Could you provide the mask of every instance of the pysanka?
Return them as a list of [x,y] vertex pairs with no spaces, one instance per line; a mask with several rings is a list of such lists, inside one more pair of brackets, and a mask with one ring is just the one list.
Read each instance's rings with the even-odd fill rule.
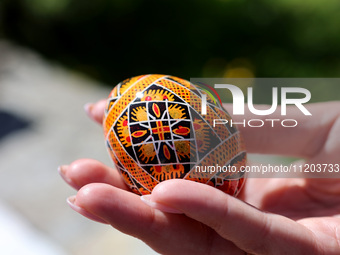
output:
[[[138,194],[149,194],[158,183],[165,180],[176,178],[181,178],[208,184],[217,188],[231,195],[236,196],[244,184],[244,174],[238,170],[246,164],[246,153],[240,132],[234,127],[227,124],[212,126],[215,119],[232,119],[222,107],[218,100],[202,86],[197,86],[183,79],[172,76],[162,75],[143,75],[127,79],[120,83],[113,89],[108,98],[104,121],[104,132],[109,153],[125,181],[132,191]],[[238,171],[197,171],[205,167],[216,166],[229,166],[222,169],[235,169]],[[206,104],[206,114],[201,114],[202,101]]]

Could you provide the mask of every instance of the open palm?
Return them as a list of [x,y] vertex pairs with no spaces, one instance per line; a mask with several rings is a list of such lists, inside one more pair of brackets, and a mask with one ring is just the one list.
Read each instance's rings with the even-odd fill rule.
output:
[[[336,254],[340,254],[340,183],[339,179],[293,178],[249,178],[243,190],[238,198],[234,198],[210,186],[185,180],[171,180],[163,182],[156,186],[151,195],[140,197],[128,191],[118,172],[94,160],[82,159],[60,168],[61,174],[68,183],[79,190],[76,196],[69,198],[69,202],[72,208],[90,219],[109,224],[123,232],[141,239],[154,249],[163,254]],[[318,122],[312,121],[294,111],[290,113],[291,117],[299,120],[300,126],[287,130],[282,127],[254,129],[247,127],[240,127],[245,139],[247,150],[256,153],[288,155],[304,158],[308,164],[317,163],[339,164],[340,152],[340,102],[309,105],[309,109],[313,114],[313,120],[318,119]],[[103,115],[104,101],[87,107],[91,119],[101,122]]]

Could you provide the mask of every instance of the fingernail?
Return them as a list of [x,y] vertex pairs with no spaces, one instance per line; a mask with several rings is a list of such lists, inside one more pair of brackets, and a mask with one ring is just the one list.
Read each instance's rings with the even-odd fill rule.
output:
[[84,209],[76,205],[75,202],[76,196],[72,196],[66,199],[68,204],[72,209],[85,217],[86,217],[94,221],[101,223],[108,224],[108,223],[99,217],[90,213]]
[[94,104],[92,103],[87,103],[84,105],[84,109],[87,115],[93,120],[94,120],[93,113],[92,115],[92,111]]
[[66,172],[69,166],[65,165],[63,165],[58,167],[58,171],[60,175],[66,183],[70,184],[69,185],[77,190],[81,188],[80,187],[74,183],[71,179],[66,176]]
[[163,212],[170,213],[178,214],[182,214],[184,213],[176,209],[160,203],[155,202],[151,200],[151,195],[144,195],[140,197],[143,202],[147,205],[155,209],[159,210]]

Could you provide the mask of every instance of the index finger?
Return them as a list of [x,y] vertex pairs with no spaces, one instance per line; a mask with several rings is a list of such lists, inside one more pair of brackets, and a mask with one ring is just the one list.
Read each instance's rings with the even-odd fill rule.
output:
[[87,114],[91,119],[100,124],[104,123],[103,122],[104,114],[104,110],[106,106],[107,102],[106,98],[101,100],[95,103],[89,103],[84,106],[84,109]]

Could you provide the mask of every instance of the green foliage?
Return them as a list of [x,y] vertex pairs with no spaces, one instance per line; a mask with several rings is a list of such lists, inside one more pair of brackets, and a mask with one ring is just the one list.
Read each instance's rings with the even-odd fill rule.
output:
[[338,77],[340,73],[340,14],[340,2],[336,0],[321,1],[269,0],[171,0],[103,0],[91,1],[69,0],[3,0],[0,4],[1,17],[0,26],[2,35],[18,43],[34,48],[48,58],[110,84],[114,84],[127,77],[147,73],[167,73],[185,78],[205,76],[210,77]]

